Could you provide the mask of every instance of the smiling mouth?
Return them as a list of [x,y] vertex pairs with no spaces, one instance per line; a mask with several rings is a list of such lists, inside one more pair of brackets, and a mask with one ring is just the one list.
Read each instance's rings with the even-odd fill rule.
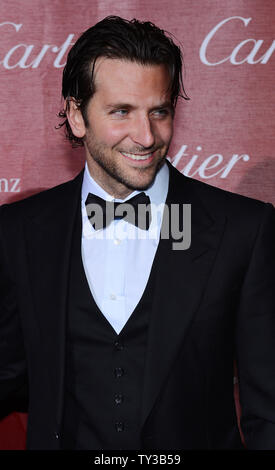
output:
[[152,157],[154,152],[151,152],[147,154],[143,155],[130,153],[124,152],[119,152],[124,156],[130,158],[137,161],[140,160],[147,160]]

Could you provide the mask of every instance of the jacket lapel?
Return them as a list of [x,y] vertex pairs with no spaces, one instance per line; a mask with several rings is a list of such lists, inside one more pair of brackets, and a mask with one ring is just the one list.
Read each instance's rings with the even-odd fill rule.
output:
[[64,392],[65,350],[65,329],[67,292],[69,273],[69,263],[73,230],[77,212],[81,207],[81,187],[83,176],[83,170],[75,179],[59,187],[52,190],[52,200],[49,193],[44,193],[47,199],[43,210],[43,193],[40,197],[38,211],[33,208],[32,213],[26,223],[25,228],[30,277],[30,282],[32,287],[34,308],[40,330],[42,351],[45,355],[44,367],[48,367],[48,371],[50,380],[49,384],[53,396],[57,397],[56,403],[57,423],[60,424]]
[[173,250],[173,239],[161,239],[159,245],[154,262],[157,266],[157,273],[154,304],[148,334],[148,346],[145,370],[142,409],[142,424],[144,424],[155,402],[188,332],[189,328],[201,301],[222,236],[225,224],[225,218],[215,220],[211,217],[193,189],[192,183],[185,177],[178,172],[169,164],[170,174],[169,190],[166,203],[169,207],[175,203],[191,204],[191,247],[186,250]]

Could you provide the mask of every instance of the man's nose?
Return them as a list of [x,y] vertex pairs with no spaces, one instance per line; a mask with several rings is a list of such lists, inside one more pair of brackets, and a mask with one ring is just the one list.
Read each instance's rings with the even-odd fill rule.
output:
[[153,129],[152,124],[150,121],[149,117],[142,116],[134,120],[131,136],[132,140],[137,144],[145,148],[150,148],[154,146],[155,142],[155,138]]

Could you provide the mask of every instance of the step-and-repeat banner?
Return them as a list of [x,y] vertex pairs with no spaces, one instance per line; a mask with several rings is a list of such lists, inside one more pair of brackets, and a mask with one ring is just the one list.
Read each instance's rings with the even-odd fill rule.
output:
[[[59,122],[58,113],[61,107],[61,90],[62,72],[69,49],[83,31],[108,15],[118,15],[128,19],[150,20],[174,35],[176,42],[182,46],[184,61],[184,84],[190,101],[179,101],[175,121],[174,139],[169,151],[169,158],[178,169],[186,175],[218,187],[275,204],[274,178],[275,174],[275,122],[274,89],[275,41],[275,0],[121,0],[49,0],[11,0],[0,2],[0,96],[1,118],[0,161],[0,204],[18,200],[72,178],[80,171],[84,163],[83,149],[73,149],[65,139],[63,129],[55,129]],[[23,413],[12,413],[0,420],[0,449],[24,449],[27,415]]]

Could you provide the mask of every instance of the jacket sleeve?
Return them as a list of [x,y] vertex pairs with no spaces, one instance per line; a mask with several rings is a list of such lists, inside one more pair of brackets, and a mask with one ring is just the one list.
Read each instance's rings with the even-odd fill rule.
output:
[[6,244],[7,236],[4,236],[4,214],[6,206],[0,207],[0,401],[10,398],[22,389],[26,387],[26,364],[23,337],[20,321],[16,296],[16,289],[15,282],[12,277],[12,267],[9,260]]
[[244,435],[246,445],[248,449],[275,450],[275,210],[271,204],[265,204],[260,223],[258,223],[257,232],[242,290],[240,303],[237,318],[237,332],[236,341],[241,413],[241,428]]

